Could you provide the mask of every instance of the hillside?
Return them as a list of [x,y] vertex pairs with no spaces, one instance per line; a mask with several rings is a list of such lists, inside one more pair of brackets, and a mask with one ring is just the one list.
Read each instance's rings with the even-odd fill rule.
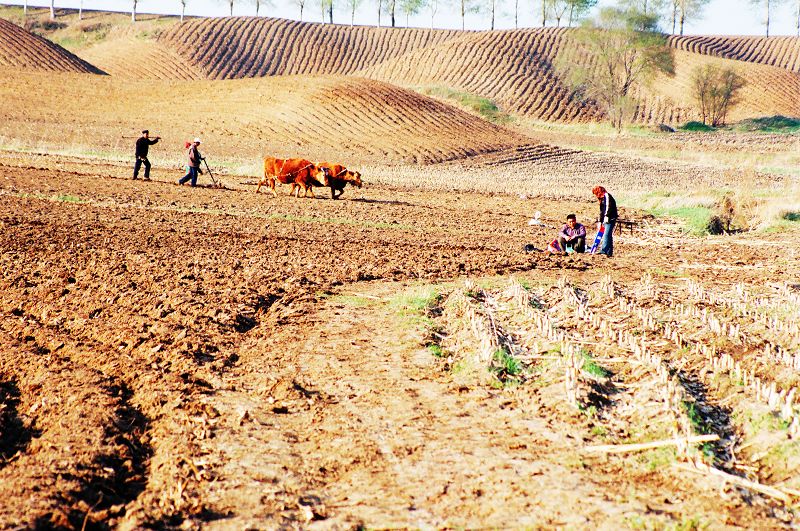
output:
[[673,47],[690,52],[747,62],[763,64],[782,68],[796,73],[800,72],[800,37],[750,37],[708,36],[672,36],[669,41]]
[[[424,93],[457,92],[488,100],[503,113],[536,120],[567,123],[599,120],[603,113],[590,101],[578,101],[553,65],[559,55],[570,54],[590,65],[593,58],[577,55],[568,29],[548,28],[476,32],[332,25],[266,18],[242,17],[188,19],[180,25],[174,17],[144,16],[134,27],[120,15],[95,12],[81,22],[71,15],[61,17],[69,27],[52,31],[52,36],[65,44],[71,41],[73,50],[89,62],[118,78],[179,80],[198,79],[228,79],[290,75],[351,75],[370,78]],[[731,120],[774,115],[800,116],[800,93],[797,70],[799,53],[796,38],[670,37],[670,43],[675,49],[677,75],[673,78],[663,77],[637,94],[640,102],[635,119],[640,124],[667,123],[677,125],[699,118],[689,91],[692,68],[710,63],[733,67],[749,82],[740,105],[730,114]]]
[[222,79],[301,74],[310,75],[327,74],[342,74],[347,75],[416,50],[461,35],[459,31],[341,26],[274,19],[242,17],[191,20],[174,26],[159,37],[159,42],[169,46],[205,72],[208,79]]
[[[388,84],[363,78],[290,76],[240,80],[179,82],[118,80],[108,77],[89,77],[73,74],[45,75],[4,69],[0,97],[6,103],[0,111],[0,136],[15,138],[35,124],[47,124],[37,127],[36,141],[56,146],[124,151],[140,129],[146,127],[165,138],[153,153],[181,157],[183,140],[199,135],[216,156],[229,156],[256,161],[264,154],[391,164],[440,162],[498,150],[522,143],[522,136],[430,98]],[[61,87],[57,93],[51,89],[53,82]],[[58,109],[58,120],[53,119],[54,109]]]
[[7,20],[0,18],[0,66],[4,66],[32,70],[37,70],[102,74],[101,70],[58,45],[31,33]]
[[[593,58],[576,53],[570,30],[554,28],[472,32],[334,26],[273,19],[226,18],[197,20],[170,28],[159,39],[159,44],[170,47],[212,79],[298,74],[355,74],[414,89],[432,86],[467,92],[491,100],[507,113],[541,120],[569,122],[595,119],[601,114],[592,103],[576,100],[553,66],[560,55],[569,55],[591,66]],[[688,91],[692,67],[714,62],[735,68],[749,83],[741,105],[730,117],[737,118],[779,114],[800,115],[800,92],[797,75],[790,70],[761,64],[768,61],[758,54],[741,54],[741,58],[755,58],[757,62],[727,59],[681,50],[686,41],[672,39],[676,49],[677,76],[665,78],[640,92],[640,105],[636,114],[638,123],[679,123],[698,118]],[[777,40],[771,49],[776,57],[785,57],[786,40]]]

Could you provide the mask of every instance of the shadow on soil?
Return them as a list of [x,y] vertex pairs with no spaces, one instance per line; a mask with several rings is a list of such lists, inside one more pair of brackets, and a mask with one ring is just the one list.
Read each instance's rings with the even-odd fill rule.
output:
[[[114,442],[120,449],[119,453],[99,455],[94,462],[93,473],[88,474],[83,480],[81,488],[70,493],[70,498],[84,502],[92,510],[88,511],[74,508],[67,515],[68,520],[73,529],[89,529],[104,530],[113,527],[104,520],[124,515],[125,506],[137,498],[146,488],[149,462],[153,452],[151,446],[144,442],[146,433],[150,427],[150,420],[129,402],[133,394],[125,384],[109,386],[108,392],[114,396],[119,397],[120,403],[112,424],[106,428],[106,437]],[[46,525],[51,522],[42,522]]]
[[17,383],[13,381],[0,382],[0,468],[4,467],[18,452],[23,452],[34,438],[40,435],[39,431],[26,427],[18,412],[20,400],[20,393]]

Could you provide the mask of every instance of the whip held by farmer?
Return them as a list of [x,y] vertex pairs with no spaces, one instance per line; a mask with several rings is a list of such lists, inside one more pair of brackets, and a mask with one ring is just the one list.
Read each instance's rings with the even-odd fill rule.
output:
[[137,139],[135,147],[135,162],[133,174],[133,179],[137,179],[141,166],[144,165],[144,180],[150,180],[150,174],[151,164],[148,159],[149,146],[155,144],[160,140],[160,135],[152,139],[149,138],[149,130],[144,129],[142,133],[141,137]]

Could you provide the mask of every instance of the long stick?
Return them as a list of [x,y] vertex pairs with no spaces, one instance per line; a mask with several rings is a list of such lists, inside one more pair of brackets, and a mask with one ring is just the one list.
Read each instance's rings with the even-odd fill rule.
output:
[[624,453],[641,451],[668,446],[676,446],[683,443],[696,443],[711,442],[719,440],[719,436],[715,434],[695,436],[685,438],[679,438],[643,443],[615,445],[608,445],[590,446],[583,449],[583,451],[597,453]]
[[213,183],[216,188],[218,186],[216,181],[209,167],[205,158],[203,158],[203,162],[204,162],[210,177],[211,177]]
[[709,466],[703,463],[698,463],[689,464],[681,463],[675,463],[673,466],[682,470],[690,471],[698,473],[705,473],[722,478],[730,482],[750,489],[782,501],[788,504],[791,500],[788,494],[776,488],[760,484],[760,483],[748,480],[744,478],[730,474]]

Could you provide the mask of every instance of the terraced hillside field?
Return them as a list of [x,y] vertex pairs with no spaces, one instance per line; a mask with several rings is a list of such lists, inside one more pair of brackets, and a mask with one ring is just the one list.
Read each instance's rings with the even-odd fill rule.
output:
[[57,72],[80,72],[100,74],[102,71],[63,48],[43,38],[33,34],[4,19],[0,18],[0,66],[29,70],[39,70]]
[[796,73],[800,72],[800,38],[788,36],[782,37],[771,37],[691,36],[672,36],[669,41],[674,48],[696,53],[747,62],[763,64],[785,69]]
[[[505,112],[545,120],[568,121],[595,119],[601,114],[591,103],[576,100],[553,66],[560,54],[591,65],[593,60],[578,50],[570,37],[571,30],[553,28],[487,32],[468,32],[337,27],[272,19],[233,18],[195,21],[175,26],[160,38],[160,43],[170,46],[213,79],[301,73],[305,74],[334,73],[363,75],[410,88],[437,86],[476,94],[496,102]],[[768,67],[744,61],[730,61],[725,65],[732,66],[747,79],[750,92],[745,95],[733,118],[781,114],[800,115],[800,92],[797,75],[784,68]],[[681,123],[697,117],[687,89],[692,67],[711,62],[708,55],[681,51],[681,41],[672,41],[677,50],[678,76],[673,80],[666,78],[641,90],[636,120],[641,123]],[[199,47],[187,46],[191,41],[203,43]],[[785,46],[776,44],[775,48],[782,51]]]
[[169,46],[203,70],[208,78],[217,79],[302,74],[308,75],[333,74],[347,75],[417,49],[447,40],[461,34],[456,31],[392,28],[353,27],[302,22],[286,20],[243,17],[228,17],[192,20],[175,26],[160,37],[159,41]]

